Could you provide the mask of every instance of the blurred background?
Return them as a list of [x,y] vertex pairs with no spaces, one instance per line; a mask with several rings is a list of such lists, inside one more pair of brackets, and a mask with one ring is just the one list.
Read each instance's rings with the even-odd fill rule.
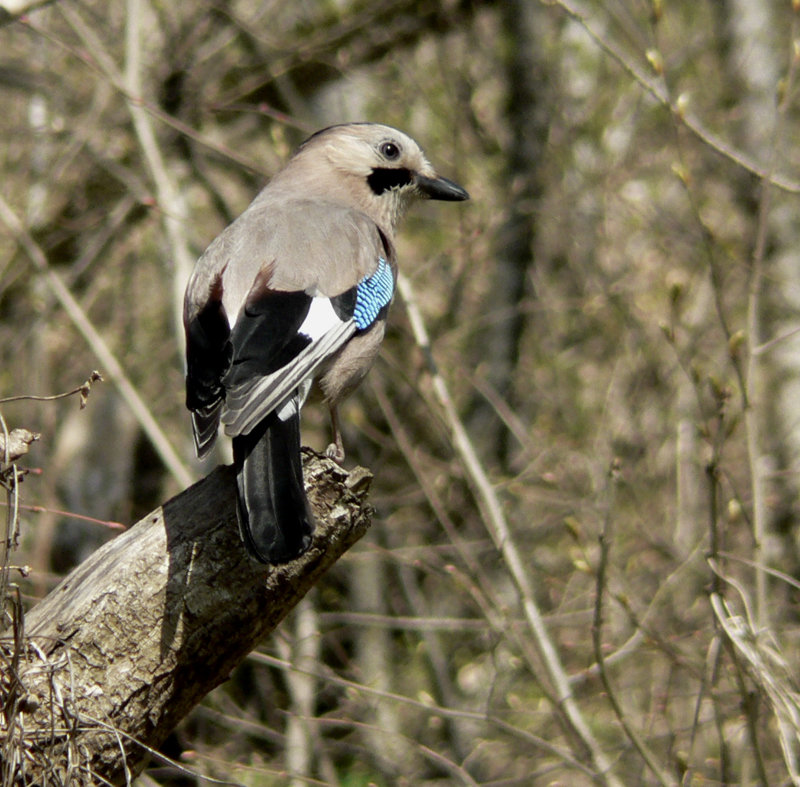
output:
[[[405,289],[395,303],[381,359],[342,412],[348,460],[373,470],[371,532],[345,556],[268,640],[174,732],[140,787],[199,785],[205,776],[241,785],[470,785],[799,784],[797,487],[800,450],[800,269],[797,3],[756,0],[469,1],[325,0],[154,3],[149,0],[60,0],[0,29],[0,397],[59,395],[101,371],[83,410],[76,399],[0,401],[5,424],[42,433],[26,458],[12,564],[32,567],[26,580],[10,572],[31,605],[94,548],[213,468],[195,461],[183,390],[182,294],[194,260],[311,132],[338,121],[369,120],[397,126],[417,138],[438,170],[468,188],[473,200],[462,205],[419,204],[403,223],[398,248]],[[320,451],[329,441],[327,412],[312,401],[304,409],[304,442]]]

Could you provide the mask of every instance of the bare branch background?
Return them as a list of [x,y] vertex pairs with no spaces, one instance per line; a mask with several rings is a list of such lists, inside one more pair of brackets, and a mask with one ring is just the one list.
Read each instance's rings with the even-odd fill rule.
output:
[[[179,300],[192,259],[239,212],[306,134],[331,122],[370,119],[408,129],[474,199],[456,212],[424,204],[409,217],[399,245],[404,282],[381,360],[343,413],[349,457],[373,470],[374,526],[277,630],[168,737],[141,785],[199,783],[200,775],[238,784],[588,784],[798,783],[798,463],[800,459],[800,269],[797,214],[800,173],[797,84],[799,4],[748,0],[481,2],[399,0],[156,4],[146,0],[52,3],[0,28],[0,88],[3,92],[0,206],[0,396],[47,395],[70,389],[96,367],[106,379],[81,411],[73,400],[3,402],[2,439],[18,428],[41,434],[27,454],[2,460],[8,557],[2,578],[7,623],[44,596],[62,574],[115,534],[110,529],[61,514],[131,523],[211,468],[194,463],[183,395]],[[311,404],[304,414],[304,441],[317,448],[328,442],[324,412]]]

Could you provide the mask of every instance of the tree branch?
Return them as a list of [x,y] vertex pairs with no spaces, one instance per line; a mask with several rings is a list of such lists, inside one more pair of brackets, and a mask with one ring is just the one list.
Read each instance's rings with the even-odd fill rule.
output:
[[0,194],[0,222],[6,226],[22,250],[27,254],[35,269],[41,274],[46,285],[58,301],[76,328],[80,333],[134,415],[167,469],[182,486],[188,486],[195,478],[176,451],[162,428],[153,415],[149,407],[125,372],[119,360],[59,275],[51,269],[45,252],[35,241],[21,220]]
[[5,641],[0,656],[7,663],[0,689],[5,716],[0,716],[0,741],[7,768],[10,750],[18,760],[12,784],[126,783],[144,768],[150,752],[158,747],[177,724],[208,692],[223,681],[265,635],[272,631],[329,567],[368,530],[372,511],[365,500],[372,475],[360,467],[349,473],[327,459],[307,451],[305,458],[306,487],[318,524],[312,548],[298,560],[280,567],[256,565],[246,554],[237,535],[234,476],[231,467],[221,467],[150,514],[125,533],[104,546],[77,568],[25,617],[24,646]]

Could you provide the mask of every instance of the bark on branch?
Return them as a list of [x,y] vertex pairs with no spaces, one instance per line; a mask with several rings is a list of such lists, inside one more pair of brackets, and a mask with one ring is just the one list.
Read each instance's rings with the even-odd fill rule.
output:
[[238,538],[235,516],[234,477],[229,467],[221,467],[155,511],[86,560],[24,618],[25,637],[2,642],[4,667],[0,673],[0,695],[5,713],[0,722],[3,784],[123,784],[142,770],[150,754],[204,695],[224,680],[263,637],[273,630],[327,569],[369,528],[371,512],[366,500],[371,475],[361,468],[348,472],[321,456],[305,453],[306,488],[319,524],[312,548],[298,560],[281,567],[262,567],[248,558]]

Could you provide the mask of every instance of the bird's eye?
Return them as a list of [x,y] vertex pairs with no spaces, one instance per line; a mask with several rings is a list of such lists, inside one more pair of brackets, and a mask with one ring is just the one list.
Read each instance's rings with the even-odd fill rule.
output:
[[400,155],[400,149],[398,145],[392,142],[385,142],[380,145],[380,153],[388,160],[396,160]]

